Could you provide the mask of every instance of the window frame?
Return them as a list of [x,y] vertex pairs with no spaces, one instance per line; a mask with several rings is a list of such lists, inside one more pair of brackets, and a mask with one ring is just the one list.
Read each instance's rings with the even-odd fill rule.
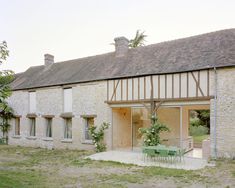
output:
[[84,141],[86,141],[91,142],[92,140],[92,138],[90,134],[89,134],[89,119],[93,119],[93,125],[90,125],[90,126],[94,126],[95,122],[95,117],[97,116],[83,116],[83,123],[84,121],[83,125],[84,129],[83,127],[84,134],[83,132]]
[[[53,122],[53,118],[51,117],[45,117],[45,137],[48,138],[52,138],[53,134],[52,132],[53,128],[52,129]],[[50,125],[50,130],[48,134],[48,128],[49,130],[48,126]]]
[[[29,136],[31,137],[35,137],[36,135],[36,118],[34,117],[30,117],[29,120],[29,126],[30,124],[29,131]],[[33,126],[34,128],[32,131]],[[32,133],[33,131],[33,135]]]
[[[21,135],[20,132],[20,117],[15,117],[14,120],[15,118],[14,127],[14,136],[20,136]],[[17,129],[17,127],[18,127],[18,128]]]
[[63,112],[72,112],[72,108],[74,107],[72,107],[73,99],[73,92],[72,87],[68,87],[70,88],[63,88]]
[[[69,139],[67,140],[72,139],[72,122],[72,118],[64,118],[64,122],[63,133],[63,139]],[[71,128],[69,127],[70,125],[71,127]]]
[[35,113],[36,111],[37,106],[36,103],[36,91],[29,91],[29,112],[31,113]]

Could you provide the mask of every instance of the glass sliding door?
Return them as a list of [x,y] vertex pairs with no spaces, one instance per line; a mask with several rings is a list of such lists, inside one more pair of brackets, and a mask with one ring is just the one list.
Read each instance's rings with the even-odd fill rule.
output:
[[141,135],[139,131],[139,129],[145,127],[149,127],[151,122],[150,117],[150,111],[145,108],[132,108],[132,142],[132,147],[134,148],[138,148],[142,146],[143,144],[143,140]]

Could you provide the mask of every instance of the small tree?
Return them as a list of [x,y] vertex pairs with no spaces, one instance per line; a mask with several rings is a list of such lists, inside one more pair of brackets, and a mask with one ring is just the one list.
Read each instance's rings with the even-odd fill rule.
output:
[[155,146],[161,143],[160,138],[160,133],[166,131],[170,131],[168,127],[165,125],[159,122],[158,118],[155,115],[151,117],[152,123],[150,127],[144,128],[140,128],[139,131],[143,136],[144,138],[144,145],[147,146]]
[[8,143],[8,133],[10,129],[11,125],[10,127],[9,121],[13,116],[13,110],[8,104],[6,101],[0,103],[0,109],[1,109],[0,113],[0,117],[1,121],[0,124],[0,128],[3,134],[3,138],[5,138],[6,142],[7,145]]
[[[7,70],[2,70],[4,71],[0,71],[0,117],[1,121],[0,126],[0,131],[1,129],[3,133],[3,137],[7,138],[6,139],[6,142],[8,142],[8,132],[10,128],[9,120],[13,117],[13,111],[12,109],[8,104],[6,100],[11,94],[12,92],[10,87],[10,83],[12,82],[14,78],[13,73],[14,75],[13,71]],[[0,65],[6,60],[9,55],[9,51],[7,47],[7,43],[4,41],[2,42],[0,42]]]
[[96,126],[92,126],[89,128],[89,132],[92,138],[92,140],[96,148],[96,152],[102,152],[106,150],[106,144],[104,142],[104,130],[105,130],[109,127],[109,123],[103,122],[103,124],[101,125],[99,129],[98,130]]

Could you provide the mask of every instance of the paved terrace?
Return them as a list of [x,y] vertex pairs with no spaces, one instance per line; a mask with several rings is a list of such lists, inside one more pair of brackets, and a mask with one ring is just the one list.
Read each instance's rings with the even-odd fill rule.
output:
[[185,156],[183,161],[181,162],[177,162],[173,163],[167,162],[162,162],[150,160],[144,160],[143,154],[141,152],[123,151],[109,151],[105,152],[97,153],[87,157],[88,158],[94,160],[111,161],[123,163],[128,164],[132,164],[140,166],[155,166],[167,168],[183,169],[188,170],[194,170],[201,169],[207,166],[212,166],[205,159],[189,157],[190,156]]

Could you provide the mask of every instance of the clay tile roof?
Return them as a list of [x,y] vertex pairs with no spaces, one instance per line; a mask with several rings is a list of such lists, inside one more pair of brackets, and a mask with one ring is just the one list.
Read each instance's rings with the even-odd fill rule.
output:
[[138,47],[133,49],[129,49],[126,55],[122,57],[115,57],[115,52],[114,52],[93,56],[55,63],[48,68],[43,65],[39,66],[31,67],[23,73],[17,76],[11,85],[14,90],[27,89],[58,85],[64,85],[74,83],[78,83],[102,80],[117,78],[132,77],[140,75],[145,75],[171,73],[181,72],[219,67],[235,66],[235,29],[228,29],[181,39],[154,44],[142,47]]

